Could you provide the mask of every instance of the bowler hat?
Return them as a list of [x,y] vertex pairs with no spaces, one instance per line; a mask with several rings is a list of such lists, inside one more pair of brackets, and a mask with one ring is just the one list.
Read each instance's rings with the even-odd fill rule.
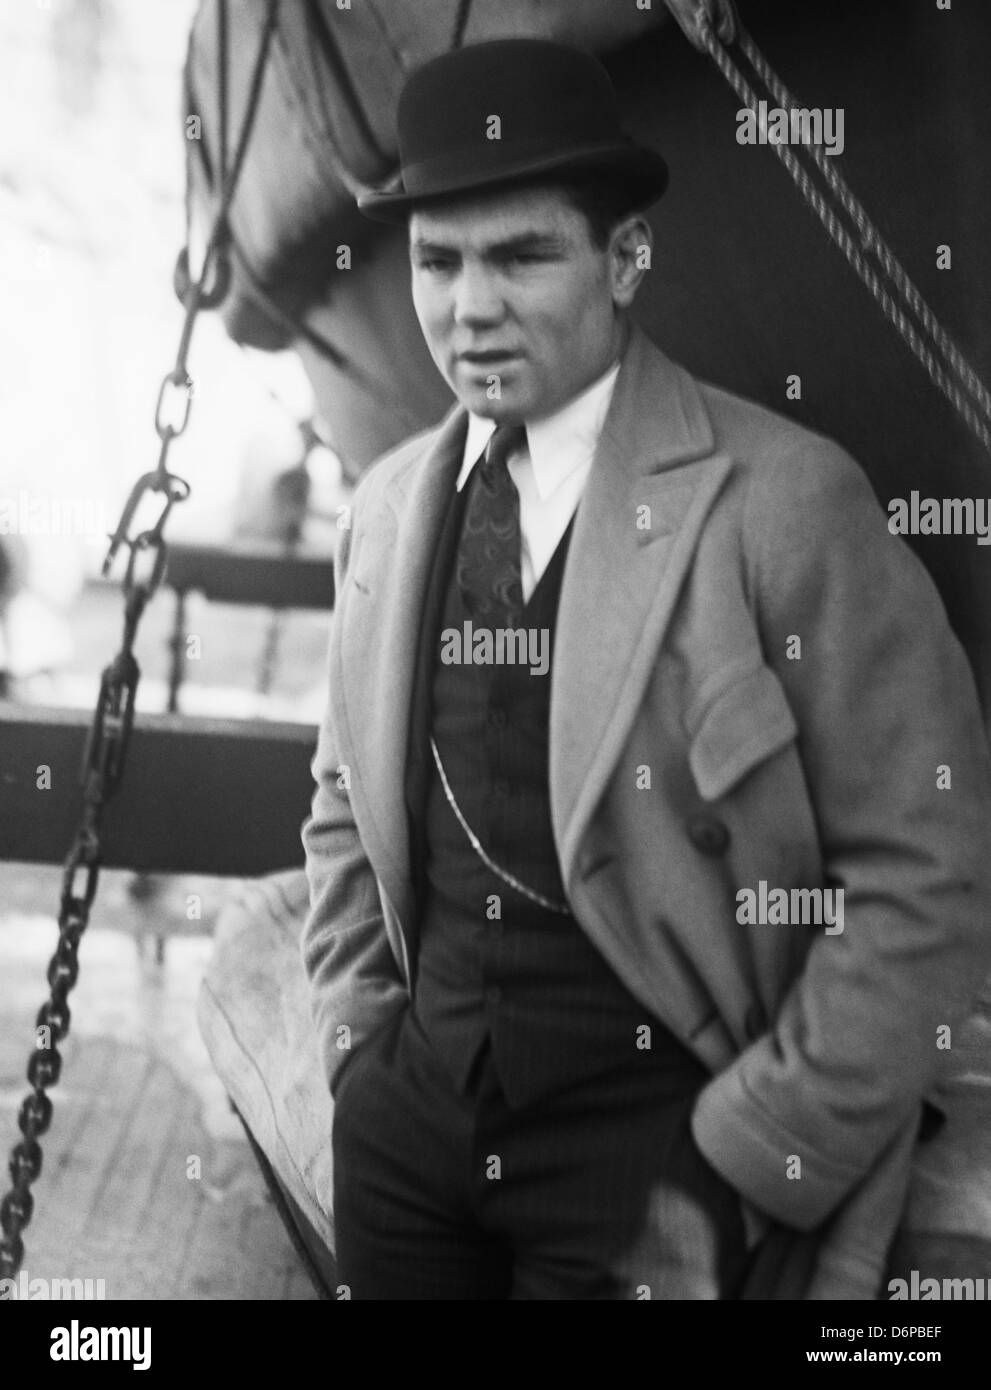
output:
[[430,60],[410,74],[400,96],[397,118],[401,173],[391,186],[359,195],[358,208],[376,221],[403,222],[413,207],[503,185],[537,181],[542,176],[576,176],[601,171],[630,185],[631,206],[644,207],[663,195],[668,179],[667,165],[659,153],[635,143],[622,131],[616,94],[606,70],[593,55],[573,47],[542,39],[506,39],[471,45]]

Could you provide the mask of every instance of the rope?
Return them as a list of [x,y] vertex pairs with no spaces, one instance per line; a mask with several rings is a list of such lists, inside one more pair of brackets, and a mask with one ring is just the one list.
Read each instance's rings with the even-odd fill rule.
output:
[[218,113],[218,156],[219,173],[218,182],[222,185],[226,172],[228,153],[228,117],[229,107],[228,84],[228,53],[229,19],[227,5],[227,0],[218,0],[217,15]]
[[[225,222],[230,199],[222,200],[216,228],[223,228],[225,245],[236,262],[254,297],[270,318],[295,338],[300,338],[342,373],[349,374],[359,387],[371,396],[388,403],[406,427],[419,429],[420,421],[398,394],[364,372],[334,343],[305,320],[290,312],[277,302],[262,283]],[[335,175],[344,188],[354,196],[367,190],[367,185],[354,174],[342,156],[332,131],[329,113],[320,82],[315,80],[313,86],[320,100],[327,138],[321,152],[323,158],[328,159]],[[336,72],[353,96],[352,105],[359,114],[367,142],[375,148],[374,136],[357,101],[346,70],[329,40],[329,34],[316,30],[317,16],[304,4],[304,15],[312,41],[310,51],[315,65],[315,49],[322,43]],[[227,84],[227,19],[224,0],[220,0],[218,16],[218,60],[220,87],[220,161],[222,175],[226,156]],[[248,100],[249,117],[234,163],[232,186],[236,183],[255,112],[262,73],[258,67]],[[470,16],[472,0],[459,0],[451,46],[461,47]],[[261,50],[267,52],[277,17],[278,0],[270,0]],[[187,162],[186,194],[187,246],[189,239],[191,178]],[[187,58],[187,76],[192,63]]]
[[[187,136],[184,141],[184,159],[185,185],[183,193],[183,209],[185,233],[184,245],[188,248],[191,241],[192,215],[193,155],[195,146],[209,173],[209,161],[201,143],[188,138],[188,133],[184,131]],[[195,25],[190,27],[182,76],[183,106],[184,120],[199,114],[195,104],[192,80],[192,70],[195,34]]]
[[[212,227],[203,256],[203,268],[208,265],[221,246],[227,246],[230,240],[228,215],[239,180],[258,109],[262,83],[267,67],[267,59],[277,23],[280,0],[269,0],[245,106],[245,111],[232,164],[226,173]],[[193,282],[177,356],[177,364],[184,363],[187,355],[197,314],[205,288],[202,275]]]
[[[802,144],[860,235],[860,248],[789,147],[775,144],[771,146],[829,235],[938,388],[944,394],[990,454],[991,448],[991,394],[942,325],[837,169],[817,146],[803,140]],[[757,115],[758,95],[716,37],[704,14],[699,20],[700,37],[713,62],[744,105]],[[774,72],[749,35],[741,29],[738,42],[750,63],[779,106],[791,112],[800,105]],[[874,252],[885,274],[919,320],[937,348],[980,406],[980,415],[944,367],[865,257],[864,252]]]
[[309,141],[316,157],[329,163],[334,175],[348,193],[354,198],[368,191],[369,185],[357,176],[343,156],[325,88],[327,84],[325,74],[318,66],[318,54],[322,53],[331,72],[331,80],[350,112],[358,134],[371,155],[381,163],[385,158],[345,61],[335,45],[330,28],[319,8],[305,0],[302,11],[310,42],[305,46],[310,65],[307,96],[316,96],[323,122],[323,133],[318,145],[311,143],[305,121],[300,126],[301,138]]
[[[942,326],[898,259],[873,225],[866,211],[835,167],[832,159],[826,157],[817,144],[808,147],[813,160],[844,209],[860,231],[866,249],[875,253],[886,272],[904,296],[987,414],[991,417],[991,395]],[[770,67],[763,55],[747,34],[742,34],[741,43],[748,59],[774,96],[779,105],[790,111],[799,104]]]
[[[226,217],[237,186],[257,113],[262,83],[267,69],[267,57],[277,24],[279,5],[279,0],[269,0],[262,34],[253,70],[242,123],[233,161],[224,188],[216,220],[218,225]],[[220,235],[219,227],[215,223],[214,238]]]
[[470,15],[472,0],[459,0],[451,43],[451,49],[457,49],[461,47],[465,38],[465,34]]

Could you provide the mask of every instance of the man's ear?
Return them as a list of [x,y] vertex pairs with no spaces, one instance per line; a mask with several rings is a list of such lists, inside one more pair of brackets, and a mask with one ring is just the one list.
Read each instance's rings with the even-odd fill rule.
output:
[[633,213],[618,223],[611,233],[608,248],[612,293],[616,307],[627,308],[631,305],[645,273],[651,268],[653,247],[653,233],[649,223],[641,213]]

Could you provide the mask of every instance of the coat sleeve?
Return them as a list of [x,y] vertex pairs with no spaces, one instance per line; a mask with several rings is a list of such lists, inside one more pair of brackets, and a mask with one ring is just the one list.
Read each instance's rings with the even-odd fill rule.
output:
[[[387,938],[376,877],[361,843],[340,761],[339,744],[332,714],[332,701],[327,699],[311,770],[316,784],[310,815],[302,827],[311,905],[302,933],[301,946],[304,967],[309,980],[311,1007],[325,1072],[332,1091],[345,1061],[356,1047],[407,1002],[408,993]],[[347,601],[346,580],[361,488],[352,507],[352,528],[343,531],[335,559],[335,611],[332,619],[328,670],[341,672],[347,659],[341,643],[342,614]],[[350,778],[360,776],[360,769],[348,768]]]
[[[744,563],[766,659],[781,680],[796,716],[800,753],[818,826],[826,885],[844,890],[843,933],[817,933],[801,974],[787,993],[773,1026],[703,1089],[692,1118],[696,1140],[708,1159],[741,1194],[779,1220],[801,1230],[813,1230],[846,1198],[913,1114],[937,1075],[944,1045],[976,996],[991,963],[991,783],[987,745],[972,674],[928,574],[904,541],[889,533],[886,518],[860,468],[842,451],[826,442],[754,473],[742,522]],[[801,659],[786,659],[787,643],[800,636]]]

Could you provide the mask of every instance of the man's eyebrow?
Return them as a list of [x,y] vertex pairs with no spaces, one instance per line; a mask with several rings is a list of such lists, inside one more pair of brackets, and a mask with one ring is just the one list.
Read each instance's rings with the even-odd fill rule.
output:
[[[557,233],[543,232],[535,229],[516,234],[502,241],[492,243],[482,248],[482,254],[488,256],[499,256],[522,250],[550,250],[561,249],[566,239]],[[459,248],[427,237],[420,236],[411,240],[410,247],[411,251],[420,253],[454,255],[460,254]]]
[[486,249],[489,254],[500,254],[520,250],[548,250],[558,248],[564,244],[565,239],[559,234],[551,232],[543,232],[535,229],[522,232],[504,241],[493,244]]
[[445,244],[422,237],[411,239],[410,246],[410,251],[424,252],[435,254],[455,254],[455,248]]

